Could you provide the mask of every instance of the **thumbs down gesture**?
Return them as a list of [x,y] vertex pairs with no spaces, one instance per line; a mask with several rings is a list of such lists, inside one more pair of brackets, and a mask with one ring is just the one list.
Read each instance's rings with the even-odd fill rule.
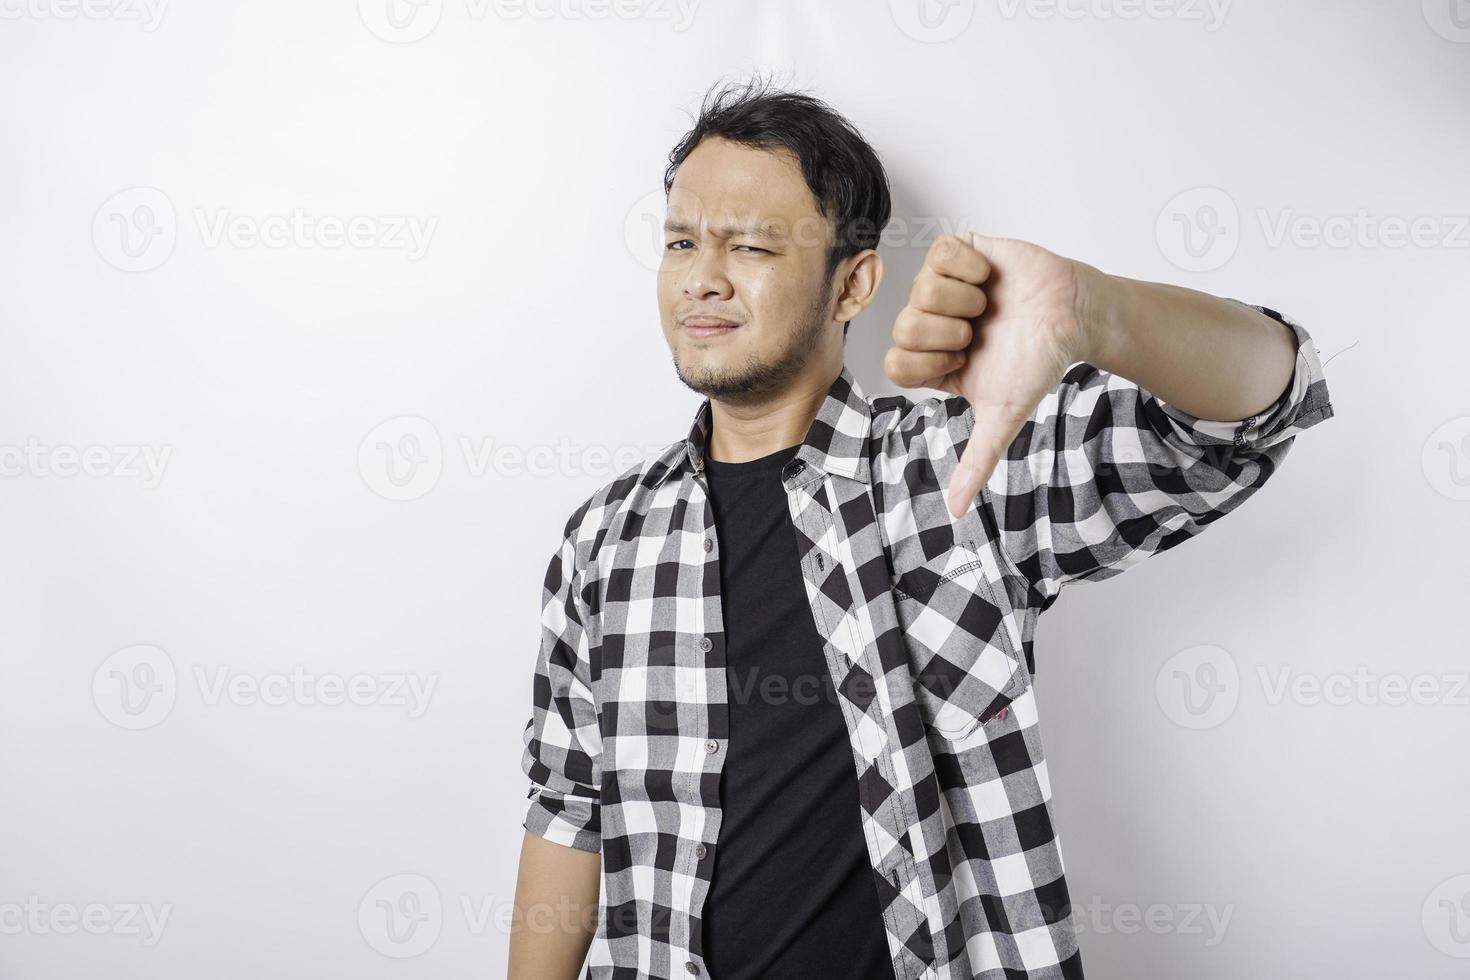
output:
[[1087,357],[1084,305],[1092,268],[1023,241],[972,234],[943,236],[932,244],[893,330],[894,345],[886,354],[884,367],[891,381],[903,387],[926,387],[965,397],[974,410],[974,429],[947,489],[947,507],[956,518],[975,504],[976,497],[1041,399],[1055,388],[1069,365]]

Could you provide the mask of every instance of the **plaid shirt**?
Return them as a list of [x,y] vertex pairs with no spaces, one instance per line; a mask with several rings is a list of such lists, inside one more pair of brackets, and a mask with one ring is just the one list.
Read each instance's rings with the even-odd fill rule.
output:
[[[1256,306],[1292,328],[1298,342],[1294,377],[1278,401],[1261,414],[1239,422],[1203,421],[1088,363],[1075,363],[1036,409],[968,513],[952,520],[943,493],[973,427],[973,409],[963,397],[866,396],[846,367],[835,380],[794,459],[782,471],[805,589],[850,738],[866,845],[897,979],[951,980],[1082,977],[1034,697],[1032,638],[1038,616],[1071,580],[1101,580],[1184,541],[1247,500],[1282,462],[1297,432],[1334,415],[1317,353],[1306,331],[1289,319]],[[686,438],[620,475],[574,510],[544,578],[541,643],[521,764],[531,783],[525,827],[549,840],[602,855],[600,920],[586,963],[589,978],[685,978],[702,976],[701,913],[721,835],[720,776],[730,735],[717,536],[702,464],[712,419],[705,399]]]

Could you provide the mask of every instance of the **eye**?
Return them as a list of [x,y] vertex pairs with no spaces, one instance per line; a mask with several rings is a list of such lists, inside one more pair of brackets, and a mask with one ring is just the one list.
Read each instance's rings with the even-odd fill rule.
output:
[[759,252],[766,253],[767,250],[752,246],[740,245],[735,248],[745,248],[749,249],[754,252]]
[[666,251],[677,251],[684,250],[676,248],[676,246],[684,244],[692,244],[687,240],[680,240],[666,244]]

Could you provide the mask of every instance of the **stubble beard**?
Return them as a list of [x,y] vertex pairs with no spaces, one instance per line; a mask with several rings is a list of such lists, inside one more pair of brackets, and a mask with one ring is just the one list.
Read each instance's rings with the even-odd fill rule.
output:
[[763,360],[749,353],[742,363],[734,367],[704,367],[686,371],[679,359],[677,348],[672,353],[674,367],[680,381],[692,390],[713,400],[740,405],[758,404],[781,392],[802,370],[811,356],[819,348],[824,330],[830,319],[825,298],[819,293],[815,301],[807,310],[799,329],[792,334],[784,349],[771,358]]

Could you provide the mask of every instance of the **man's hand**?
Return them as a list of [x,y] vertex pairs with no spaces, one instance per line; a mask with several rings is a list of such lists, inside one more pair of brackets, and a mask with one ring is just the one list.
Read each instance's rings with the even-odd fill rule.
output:
[[1086,294],[1093,269],[1026,242],[971,234],[964,237],[946,236],[934,242],[894,327],[894,344],[885,357],[885,371],[899,386],[932,388],[966,397],[974,411],[974,430],[948,489],[947,505],[956,518],[970,507],[1009,446],[1042,398],[1055,388],[1070,363],[1087,359]]

